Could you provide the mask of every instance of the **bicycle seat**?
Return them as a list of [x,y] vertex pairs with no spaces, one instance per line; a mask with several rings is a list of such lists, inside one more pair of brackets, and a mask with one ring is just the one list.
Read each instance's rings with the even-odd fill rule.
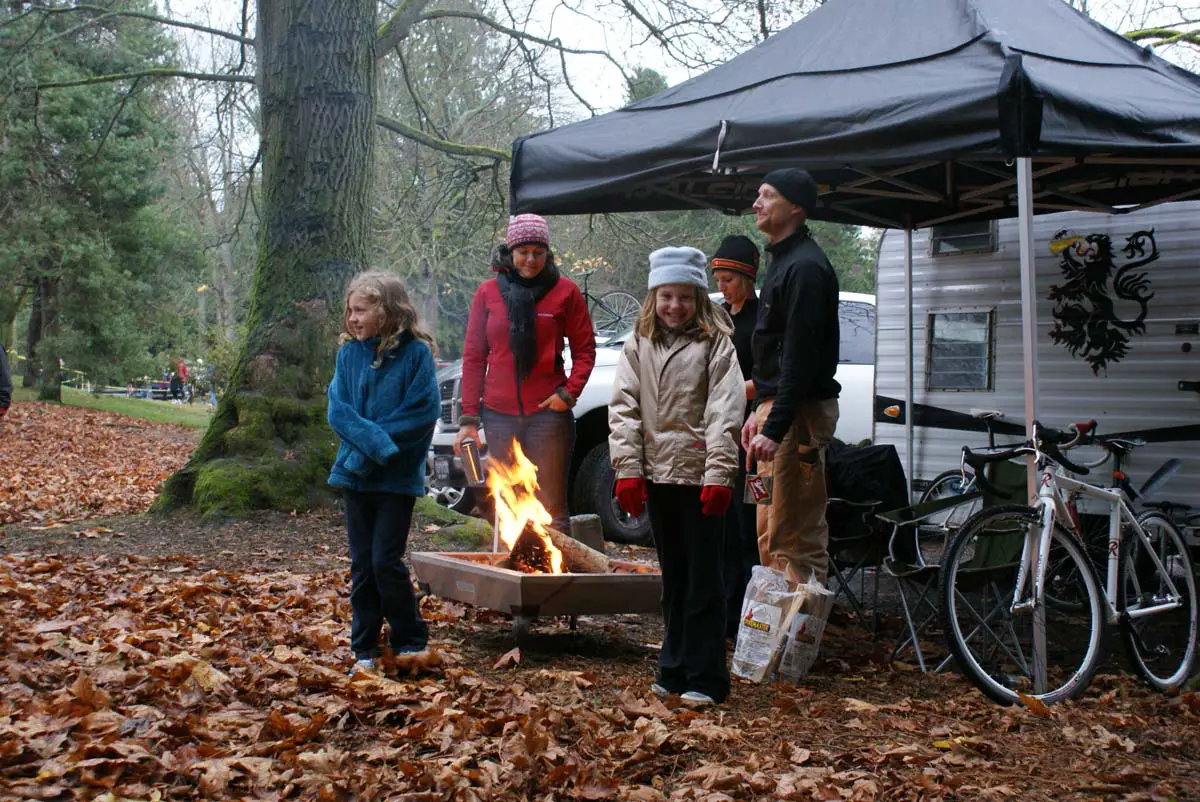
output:
[[970,409],[970,415],[978,419],[991,421],[1004,419],[1005,415],[1002,411],[997,410],[979,409]]
[[1109,439],[1097,438],[1096,444],[1101,446],[1113,453],[1118,453],[1122,455],[1127,455],[1137,448],[1141,447],[1146,445],[1146,441],[1140,438],[1115,438]]
[[576,275],[577,275],[581,278],[585,278],[596,272],[596,269],[592,268],[593,269],[587,269],[576,271]]

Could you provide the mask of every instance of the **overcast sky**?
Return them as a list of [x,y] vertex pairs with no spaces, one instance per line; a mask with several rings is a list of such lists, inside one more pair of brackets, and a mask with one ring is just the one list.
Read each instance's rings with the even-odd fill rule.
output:
[[[690,77],[687,70],[667,61],[653,42],[634,47],[631,29],[619,19],[611,18],[598,22],[572,10],[567,4],[542,2],[537,7],[553,15],[548,19],[535,18],[534,23],[542,29],[538,33],[560,36],[566,44],[581,48],[609,50],[621,63],[652,67],[665,74],[672,85]],[[1094,18],[1115,30],[1124,31],[1175,21],[1182,17],[1194,20],[1200,18],[1200,2],[1169,3],[1164,0],[1088,0],[1088,9]],[[568,58],[573,82],[585,97],[602,111],[621,106],[624,96],[624,87],[617,71],[600,58],[577,56]],[[236,30],[241,12],[241,0],[159,0],[169,16],[228,30]],[[1160,54],[1193,69],[1197,67],[1194,48],[1171,48]],[[183,31],[194,54],[203,55],[212,45],[208,36]],[[592,15],[599,14],[588,0],[570,4]]]

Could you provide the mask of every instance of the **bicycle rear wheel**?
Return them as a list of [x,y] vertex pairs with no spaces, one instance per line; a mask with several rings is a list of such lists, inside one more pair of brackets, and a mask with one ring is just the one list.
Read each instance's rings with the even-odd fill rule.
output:
[[596,334],[616,335],[633,326],[640,315],[642,302],[630,293],[618,290],[614,290],[602,294],[594,299],[589,310]]
[[[976,489],[974,477],[969,475],[965,480],[960,470],[948,470],[938,475],[921,496],[919,505],[953,496],[963,495]],[[976,499],[934,514],[928,519],[929,523],[950,530],[956,530],[972,516],[978,513],[982,506],[982,499]]]
[[[1013,610],[1017,576],[1027,533],[1041,529],[1040,512],[1032,507],[1011,505],[988,509],[966,521],[952,541],[943,560],[940,585],[942,621],[950,650],[964,675],[988,697],[1002,704],[1014,704],[1024,695],[1036,697],[1048,704],[1079,696],[1087,687],[1100,663],[1103,621],[1101,591],[1086,557],[1068,531],[1058,525],[1053,529],[1045,579],[1045,598],[1039,610],[1031,606]],[[1039,616],[1044,618],[1044,653],[1034,645]],[[1038,664],[1044,665],[1044,683],[1038,687]]]
[[[1151,686],[1161,691],[1179,688],[1187,682],[1196,659],[1197,645],[1197,603],[1196,580],[1188,549],[1177,529],[1165,515],[1156,510],[1139,514],[1138,521],[1146,536],[1145,541],[1134,532],[1128,532],[1122,541],[1117,600],[1121,618],[1121,634],[1129,660],[1136,672]],[[1136,617],[1139,609],[1163,603],[1170,597],[1171,583],[1181,600],[1178,608]],[[1152,558],[1152,552],[1166,571],[1165,577]]]

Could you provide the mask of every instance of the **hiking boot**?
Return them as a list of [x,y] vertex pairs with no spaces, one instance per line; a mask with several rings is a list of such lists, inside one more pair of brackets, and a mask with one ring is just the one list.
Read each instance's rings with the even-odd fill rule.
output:
[[681,701],[690,708],[696,709],[716,705],[716,700],[710,696],[696,691],[688,691],[681,695]]
[[650,686],[651,693],[660,699],[666,698],[670,693],[667,688],[656,682]]

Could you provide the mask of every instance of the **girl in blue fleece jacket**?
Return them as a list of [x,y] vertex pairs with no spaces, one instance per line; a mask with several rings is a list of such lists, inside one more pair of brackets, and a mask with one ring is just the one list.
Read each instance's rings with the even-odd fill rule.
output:
[[351,647],[356,661],[351,673],[374,670],[380,652],[378,641],[384,619],[388,621],[390,646],[396,654],[417,654],[426,650],[428,636],[403,559],[416,498],[424,493],[424,464],[440,409],[440,398],[436,382],[433,338],[419,326],[417,314],[399,278],[389,274],[369,271],[354,278],[346,290],[344,328],[333,380],[328,391],[328,422],[341,441],[328,484],[343,489],[351,565]]

